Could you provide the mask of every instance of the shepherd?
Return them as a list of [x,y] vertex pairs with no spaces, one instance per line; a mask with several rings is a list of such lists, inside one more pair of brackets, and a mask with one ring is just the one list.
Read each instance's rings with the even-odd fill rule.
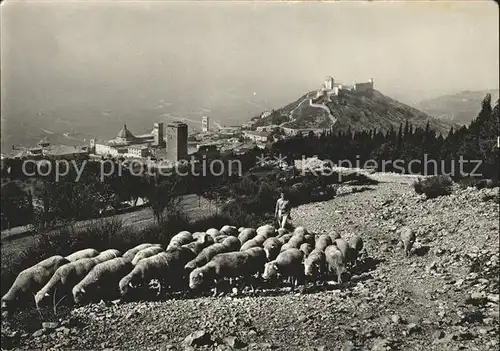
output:
[[290,216],[291,209],[291,205],[287,195],[286,195],[284,191],[280,191],[280,197],[277,201],[276,204],[275,213],[275,217],[278,222],[279,227],[284,229],[288,222],[288,220],[291,220],[291,214]]

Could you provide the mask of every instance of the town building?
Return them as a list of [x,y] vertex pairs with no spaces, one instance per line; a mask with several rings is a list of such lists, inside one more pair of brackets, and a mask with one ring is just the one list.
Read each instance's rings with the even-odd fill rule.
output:
[[270,132],[278,128],[280,128],[279,125],[273,124],[274,125],[262,126],[256,127],[256,131],[261,132]]
[[266,111],[262,113],[260,117],[263,118],[269,117],[272,113],[272,111]]
[[267,142],[269,138],[270,134],[270,133],[263,131],[244,131],[243,136],[245,137],[243,138],[249,139],[255,142]]
[[115,138],[105,142],[101,142],[94,139],[90,139],[90,152],[95,153],[93,154],[115,157],[144,157],[153,156],[155,153],[155,149],[162,147],[166,145],[164,135],[164,123],[154,123],[153,128],[151,133],[139,135],[135,135],[128,129],[126,125],[120,130]]
[[74,159],[83,159],[88,157],[89,153],[89,148],[86,146],[70,146],[58,144],[53,145],[44,138],[37,143],[37,146],[29,148],[24,148],[12,154],[11,158],[16,159],[31,159],[35,160],[48,159],[65,159],[69,160]]
[[185,123],[179,122],[174,122],[167,125],[167,145],[166,149],[167,153],[167,159],[173,162],[177,162],[181,160],[186,160],[188,156],[188,127]]

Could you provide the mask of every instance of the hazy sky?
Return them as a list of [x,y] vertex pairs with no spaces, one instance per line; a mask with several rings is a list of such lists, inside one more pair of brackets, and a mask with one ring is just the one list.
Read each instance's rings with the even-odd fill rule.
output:
[[[499,64],[499,29],[498,6],[494,1],[436,2],[337,2],[279,3],[222,1],[218,2],[146,2],[100,1],[62,2],[5,0],[1,6],[1,37],[2,101],[11,110],[23,111],[28,114],[43,109],[71,108],[75,106],[100,109],[104,106],[111,110],[120,104],[132,110],[139,104],[155,104],[158,99],[188,109],[190,104],[210,109],[217,109],[224,105],[242,104],[253,110],[280,106],[321,85],[326,74],[347,84],[374,78],[375,88],[387,95],[409,101],[465,90],[498,88]],[[3,109],[3,117],[8,117],[7,109]]]

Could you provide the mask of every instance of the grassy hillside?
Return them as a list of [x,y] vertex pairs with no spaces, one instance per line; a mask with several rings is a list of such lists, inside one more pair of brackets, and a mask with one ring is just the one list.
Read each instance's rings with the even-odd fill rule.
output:
[[327,104],[330,109],[332,114],[337,120],[333,130],[345,130],[350,127],[352,131],[358,131],[373,128],[384,131],[389,130],[391,126],[398,128],[401,123],[405,123],[407,120],[415,127],[425,127],[428,121],[432,129],[438,132],[445,133],[449,131],[451,123],[435,119],[416,109],[384,95],[375,90],[372,97],[360,96],[351,92],[346,92],[340,99],[342,102],[335,100]]
[[[340,97],[332,97],[332,102],[324,101],[326,105],[330,110],[332,115],[337,121],[333,127],[333,131],[346,130],[350,127],[352,131],[366,130],[375,128],[379,130],[386,131],[393,127],[398,129],[400,122],[404,124],[407,120],[414,126],[424,127],[429,120],[432,129],[442,133],[447,133],[453,123],[433,118],[425,113],[382,94],[376,90],[371,97],[359,95],[353,92],[344,91]],[[296,128],[313,128],[326,129],[330,128],[331,122],[330,118],[325,110],[310,106],[308,99],[315,96],[315,91],[306,94],[297,100],[276,111],[282,116],[293,116],[292,120],[284,124],[285,127]],[[271,124],[271,117],[259,120],[259,125]]]
[[496,101],[499,97],[499,89],[491,89],[490,90],[472,91],[464,91],[459,93],[446,95],[422,101],[415,107],[434,117],[444,120],[453,122],[462,125],[470,123],[475,118],[476,118],[481,108],[481,102],[484,97],[488,93],[492,95],[492,101]]

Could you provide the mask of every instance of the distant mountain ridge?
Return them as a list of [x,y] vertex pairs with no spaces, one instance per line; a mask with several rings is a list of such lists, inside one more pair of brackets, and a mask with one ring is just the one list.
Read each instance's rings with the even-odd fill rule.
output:
[[492,101],[495,102],[499,97],[499,89],[487,89],[489,90],[467,91],[463,91],[458,93],[445,95],[434,98],[424,100],[415,105],[416,107],[430,115],[439,119],[453,122],[462,125],[468,124],[475,118],[476,118],[481,108],[481,102],[487,93],[492,95]]
[[[275,111],[270,115],[255,122],[256,126],[279,124],[283,127],[298,129],[331,129],[335,131],[358,131],[374,129],[387,132],[391,127],[396,128],[407,121],[415,127],[425,127],[428,122],[431,128],[440,133],[447,133],[454,123],[433,118],[421,111],[382,94],[374,89],[372,94],[359,94],[354,91],[342,90],[338,96],[324,97],[315,100],[317,91],[309,92],[297,100]],[[330,110],[330,114],[324,109],[313,106],[321,103]],[[313,105],[311,105],[310,99],[313,99]]]

